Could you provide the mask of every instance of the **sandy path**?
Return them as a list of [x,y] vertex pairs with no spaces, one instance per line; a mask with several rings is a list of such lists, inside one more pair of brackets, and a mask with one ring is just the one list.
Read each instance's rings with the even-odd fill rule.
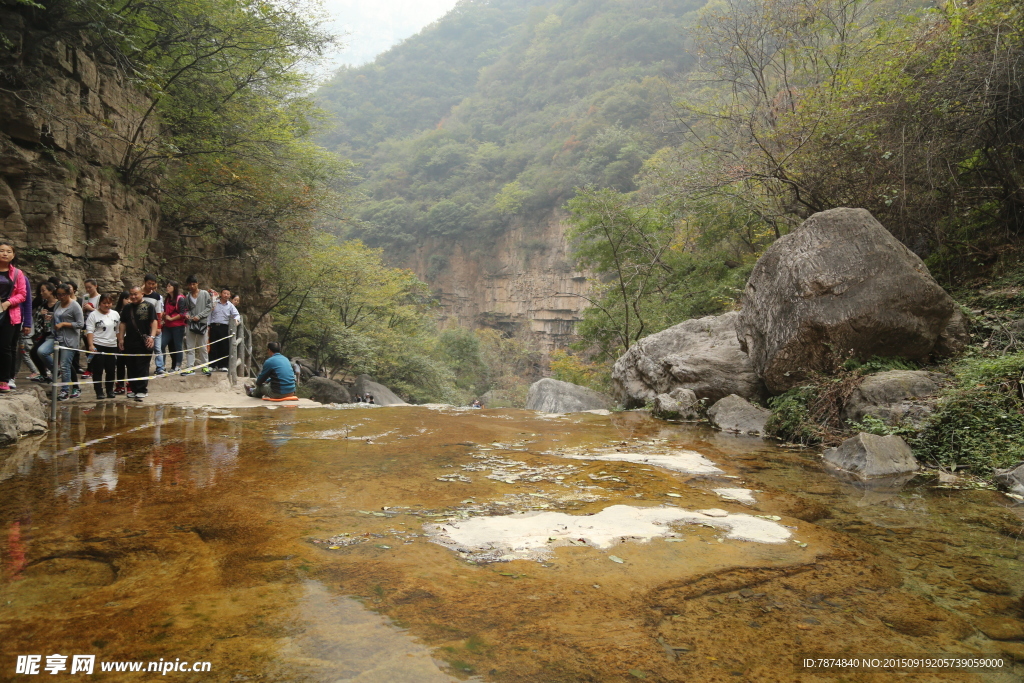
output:
[[304,398],[294,401],[280,403],[264,401],[251,398],[245,395],[243,387],[246,380],[239,378],[235,387],[231,387],[226,373],[214,373],[208,376],[198,374],[190,376],[178,376],[152,380],[149,384],[149,395],[143,402],[180,406],[224,408],[244,408],[249,407],[289,405],[304,407],[322,407],[322,404]]

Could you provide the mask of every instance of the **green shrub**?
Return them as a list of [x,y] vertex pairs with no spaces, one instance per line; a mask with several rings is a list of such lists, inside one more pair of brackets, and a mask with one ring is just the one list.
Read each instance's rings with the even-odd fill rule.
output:
[[852,358],[846,361],[843,365],[844,369],[850,371],[855,370],[864,375],[893,370],[919,370],[922,366],[918,362],[903,358],[873,356],[866,361],[862,362]]
[[1005,467],[1024,459],[1024,359],[1024,352],[994,357],[977,357],[961,359],[952,369],[958,381],[941,393],[936,412],[932,415],[920,436],[911,441],[918,458],[932,461],[951,469],[969,468],[979,473],[986,473],[997,467]]
[[765,427],[767,433],[788,442],[808,445],[822,442],[819,430],[811,423],[809,405],[817,396],[817,388],[812,385],[793,388],[782,394],[768,400],[768,407],[773,411]]

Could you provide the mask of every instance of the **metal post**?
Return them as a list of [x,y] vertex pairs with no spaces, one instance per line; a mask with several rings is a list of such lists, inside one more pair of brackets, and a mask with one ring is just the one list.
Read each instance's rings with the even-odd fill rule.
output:
[[244,318],[238,342],[239,356],[240,363],[239,365],[242,377],[248,377],[247,367],[246,348],[245,338],[247,329],[244,323]]
[[229,320],[229,351],[228,366],[229,382],[232,387],[236,386],[237,374],[236,364],[237,356],[237,343],[236,336],[237,324],[235,319],[232,316]]
[[50,422],[56,422],[57,416],[58,390],[58,382],[60,363],[60,356],[61,350],[59,345],[55,341],[53,359],[54,357],[53,367],[51,373],[51,395]]

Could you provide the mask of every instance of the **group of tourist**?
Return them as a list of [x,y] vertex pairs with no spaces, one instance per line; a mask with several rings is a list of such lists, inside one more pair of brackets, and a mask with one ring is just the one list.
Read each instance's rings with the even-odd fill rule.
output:
[[[140,402],[147,396],[151,364],[155,363],[154,376],[170,372],[192,375],[199,368],[204,374],[228,370],[230,320],[240,322],[239,299],[228,289],[203,291],[196,276],[188,277],[184,292],[177,281],[167,281],[161,294],[158,276],[146,273],[143,284],[113,294],[100,292],[96,280],[86,279],[82,295],[75,282],[54,277],[38,284],[34,295],[27,275],[13,264],[16,252],[12,243],[0,241],[0,393],[16,389],[15,378],[23,362],[30,366],[32,381],[49,382],[59,375],[60,401],[81,395],[79,371],[83,349],[88,369],[81,373],[81,378],[92,381],[98,399],[110,399],[121,393]],[[60,348],[59,367],[54,369],[55,348]]]

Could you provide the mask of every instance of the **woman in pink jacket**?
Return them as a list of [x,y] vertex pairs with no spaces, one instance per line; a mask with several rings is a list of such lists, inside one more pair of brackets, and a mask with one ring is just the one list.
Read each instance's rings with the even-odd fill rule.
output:
[[27,288],[26,279],[21,271],[12,265],[15,254],[13,244],[0,240],[0,392],[10,391],[9,383],[13,370],[13,354],[22,328],[21,305],[26,299]]

